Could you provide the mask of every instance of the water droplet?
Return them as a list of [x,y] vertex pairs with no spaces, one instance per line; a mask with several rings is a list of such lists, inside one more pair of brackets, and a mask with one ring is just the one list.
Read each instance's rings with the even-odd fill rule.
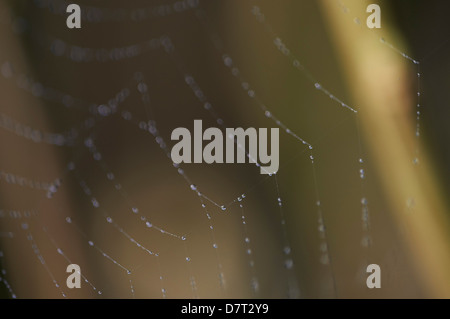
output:
[[363,163],[363,159],[361,158],[359,158],[359,163]]
[[314,84],[316,89],[320,89],[323,87],[318,83],[316,83]]
[[269,118],[271,117],[271,112],[269,111],[265,111],[265,116]]
[[416,165],[419,164],[419,160],[417,157],[413,159],[413,163]]
[[253,291],[256,292],[259,290],[259,283],[257,279],[256,278],[252,278],[251,282],[251,286]]
[[283,250],[286,255],[290,254],[291,250],[292,249],[288,246],[285,246]]
[[217,249],[218,247],[216,243],[214,243],[213,246],[213,248]]
[[93,241],[88,241],[88,243],[90,246],[94,246],[94,245]]
[[100,115],[105,117],[110,115],[111,113],[111,108],[109,106],[105,105],[99,105],[97,109],[97,110]]
[[73,170],[75,169],[75,164],[73,162],[69,162],[67,165],[68,170],[72,171]]
[[247,249],[247,253],[249,256],[252,252],[251,249]]
[[107,221],[108,223],[112,223],[112,218],[111,217],[107,217]]
[[146,224],[147,227],[150,228],[153,226],[152,223],[151,223],[147,221]]
[[133,213],[137,214],[138,212],[138,208],[137,207],[133,207],[132,210]]
[[28,224],[27,223],[23,223],[21,226],[23,230],[24,228],[24,230],[28,229]]
[[186,257],[186,261],[189,262],[191,261],[190,257]]
[[140,93],[144,93],[147,92],[147,85],[144,83],[142,82],[138,84],[138,90]]
[[364,236],[361,240],[361,246],[366,247],[368,247],[370,245],[371,241],[371,240],[370,236]]
[[66,217],[66,222],[68,223],[72,223],[72,221],[70,217]]
[[129,270],[127,270],[127,274],[130,275],[131,273],[131,271]]
[[320,263],[324,265],[328,264],[329,263],[329,259],[328,254],[323,254],[320,258]]
[[292,269],[294,264],[292,259],[287,259],[286,261],[285,259],[284,265],[286,269]]
[[92,201],[92,205],[96,208],[98,208],[100,206],[98,201],[94,198],[92,198],[91,201]]
[[244,239],[246,243],[249,243],[250,241],[251,240],[247,237]]
[[63,253],[61,249],[59,248],[58,247],[57,252],[62,255]]
[[227,210],[226,209],[226,208],[223,204],[221,207],[222,212],[223,211]]
[[197,191],[195,190],[197,190],[197,186],[193,184],[190,185],[191,190]]
[[184,241],[187,239],[185,238],[187,237],[183,236],[180,238]]
[[364,196],[361,200],[361,204],[366,205],[367,205],[367,200]]

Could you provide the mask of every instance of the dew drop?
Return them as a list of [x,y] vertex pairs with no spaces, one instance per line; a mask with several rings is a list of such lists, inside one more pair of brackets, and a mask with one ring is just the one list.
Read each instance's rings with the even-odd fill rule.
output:
[[284,265],[286,269],[292,269],[294,264],[292,259],[287,259],[286,261],[285,259]]
[[326,265],[329,263],[329,259],[328,254],[323,254],[320,258],[320,260],[321,264]]

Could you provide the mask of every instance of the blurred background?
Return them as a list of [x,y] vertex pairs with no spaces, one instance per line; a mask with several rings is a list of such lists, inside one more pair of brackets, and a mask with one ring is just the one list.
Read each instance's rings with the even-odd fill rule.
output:
[[[1,296],[5,298],[421,298],[450,297],[448,205],[450,147],[448,126],[450,29],[445,15],[449,5],[441,1],[372,1],[350,0],[292,1],[203,1],[199,0],[157,1],[77,1],[82,11],[82,29],[67,29],[65,8],[70,3],[62,0],[16,0],[0,2],[0,148],[0,238]],[[192,130],[194,119],[203,119],[203,127],[280,127],[280,168],[276,176],[261,175],[254,164],[186,164],[175,168],[167,153],[173,145],[169,135],[178,126]],[[82,289],[68,289],[66,268],[69,263],[81,265]],[[366,266],[373,263],[381,266],[381,289],[366,288]],[[381,7],[381,29],[368,29],[366,7],[373,2]]]

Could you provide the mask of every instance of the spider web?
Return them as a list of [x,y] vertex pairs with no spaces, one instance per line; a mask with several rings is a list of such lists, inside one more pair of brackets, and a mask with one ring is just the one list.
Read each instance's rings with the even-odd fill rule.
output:
[[[218,4],[189,0],[135,4],[124,7],[100,1],[82,3],[82,32],[67,30],[64,24],[68,2],[60,0],[37,0],[25,5],[32,14],[21,15],[11,10],[1,11],[1,22],[9,36],[28,45],[33,64],[42,59],[47,65],[28,68],[5,49],[0,50],[2,86],[20,95],[26,95],[30,105],[13,105],[24,110],[35,108],[48,114],[52,125],[44,125],[40,119],[14,117],[4,99],[0,116],[0,132],[9,143],[3,146],[3,156],[14,159],[16,145],[29,148],[29,158],[22,160],[24,169],[0,167],[1,188],[20,194],[0,207],[2,249],[0,253],[1,277],[8,298],[29,296],[24,286],[34,278],[44,287],[42,296],[77,297],[76,292],[67,288],[65,267],[73,262],[81,266],[83,296],[134,298],[259,297],[298,298],[313,295],[338,297],[348,275],[342,269],[342,231],[337,228],[343,209],[352,211],[341,221],[348,224],[348,235],[357,248],[351,273],[362,273],[350,282],[364,286],[364,272],[374,244],[372,213],[378,211],[378,226],[387,220],[381,200],[372,207],[371,198],[379,200],[374,180],[370,180],[370,167],[361,135],[358,106],[352,105],[339,80],[338,72],[330,76],[319,65],[336,66],[335,58],[327,54],[311,57],[316,48],[306,36],[294,43],[279,17],[292,3],[282,3],[279,12],[266,12],[264,2],[239,2],[222,6],[245,25],[226,25]],[[207,126],[230,127],[280,127],[280,170],[271,176],[259,175],[259,164],[247,154],[249,164],[222,165],[174,164],[170,157],[172,130],[181,126],[191,128],[194,119],[202,119]],[[420,63],[384,39],[372,34],[378,45],[394,51],[417,68],[417,82],[421,80]],[[62,165],[49,173],[38,154],[54,151],[60,155]],[[254,36],[257,49],[250,48],[252,41],[242,44],[239,34],[246,25]],[[365,27],[339,0],[334,2],[358,29]],[[394,273],[402,268],[400,253],[394,251],[389,271]],[[420,137],[420,83],[417,87],[417,122],[416,137]],[[10,279],[11,273],[33,268],[23,281]],[[102,34],[118,31],[117,41],[111,34],[101,40]],[[281,73],[276,67],[282,67],[287,79],[276,78]],[[314,5],[301,3],[300,7],[315,10]],[[26,256],[28,265],[23,265],[18,254]],[[289,98],[297,89],[303,97]],[[258,49],[267,50],[267,54],[255,55]],[[381,251],[388,244],[379,243]],[[55,70],[63,72],[64,80]]]

